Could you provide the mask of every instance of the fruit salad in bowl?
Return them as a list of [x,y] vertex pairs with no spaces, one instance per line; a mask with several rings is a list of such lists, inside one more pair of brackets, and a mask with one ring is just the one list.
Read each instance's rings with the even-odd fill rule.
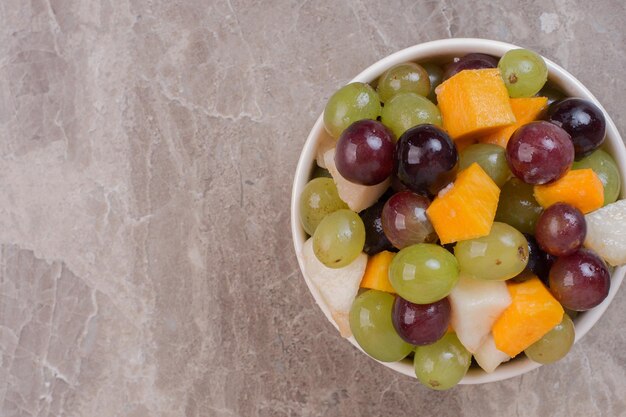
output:
[[343,336],[372,358],[393,369],[416,378],[428,388],[442,390],[461,384],[483,383],[509,378],[561,359],[599,319],[621,285],[626,269],[626,200],[622,200],[626,173],[626,148],[613,122],[592,94],[568,72],[533,51],[505,43],[479,39],[450,39],[421,44],[395,53],[369,67],[329,98],[305,145],[298,164],[292,195],[292,229],[296,254],[306,282],[318,305]]

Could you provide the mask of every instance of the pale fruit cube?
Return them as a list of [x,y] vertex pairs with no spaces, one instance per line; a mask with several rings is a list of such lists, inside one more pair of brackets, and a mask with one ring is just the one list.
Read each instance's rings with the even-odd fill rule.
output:
[[620,200],[595,211],[585,216],[587,227],[587,233],[584,245],[588,248],[593,250],[607,262],[613,266],[617,266],[626,264],[626,200]]
[[324,154],[329,150],[335,148],[336,144],[337,144],[337,140],[333,138],[327,133],[325,129],[323,129],[321,135],[317,148],[316,155],[316,164],[322,168],[327,168],[326,164],[324,161]]
[[336,168],[334,159],[335,151],[334,148],[327,151],[324,155],[324,160],[326,167],[329,171],[336,185],[339,196],[349,207],[349,208],[357,213],[371,206],[378,201],[378,200],[390,186],[390,178],[379,184],[371,186],[367,186],[353,183],[342,177]]
[[511,359],[509,355],[497,349],[493,336],[490,332],[484,342],[474,354],[474,357],[476,361],[483,370],[488,373],[492,373],[500,364]]
[[302,256],[304,263],[304,274],[314,286],[328,308],[343,337],[348,337],[352,335],[349,324],[349,313],[353,302],[357,294],[361,280],[364,274],[368,258],[366,254],[362,253],[350,264],[342,268],[333,269],[327,267],[316,258],[313,249],[313,239],[309,238],[303,245]]
[[468,351],[475,353],[484,342],[490,333],[492,326],[499,316],[511,304],[511,296],[504,281],[490,281],[475,279],[461,274],[458,283],[452,290],[449,296],[451,307],[451,324],[460,341]]

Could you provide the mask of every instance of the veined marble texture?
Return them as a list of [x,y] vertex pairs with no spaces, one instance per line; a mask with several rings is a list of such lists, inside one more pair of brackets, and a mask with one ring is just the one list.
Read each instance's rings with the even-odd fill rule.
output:
[[625,42],[626,8],[621,0],[472,1],[148,0],[1,0],[0,5],[0,417],[61,416],[121,417],[225,416],[626,416],[626,291],[622,289],[602,319],[563,361],[508,381],[480,386],[461,386],[447,392],[433,392],[367,358],[340,337],[315,304],[300,274],[292,247],[289,223],[289,205],[292,177],[305,138],[331,93],[368,65],[394,51],[423,41],[451,37],[484,37],[516,43],[535,50],[561,64],[587,85],[610,113],[622,133],[626,133]]

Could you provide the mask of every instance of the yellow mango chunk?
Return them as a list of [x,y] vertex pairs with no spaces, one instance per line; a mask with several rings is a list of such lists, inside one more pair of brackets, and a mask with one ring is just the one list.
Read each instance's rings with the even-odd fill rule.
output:
[[388,272],[390,263],[396,254],[388,251],[383,251],[370,257],[368,260],[365,272],[360,285],[361,288],[373,289],[392,293],[396,293],[390,282]]
[[592,169],[581,169],[579,170],[572,170],[558,180],[550,184],[534,186],[534,195],[536,200],[542,207],[546,208],[558,202],[567,203],[577,208],[582,212],[586,214],[602,207],[604,203],[604,189],[601,180]]
[[528,98],[511,98],[510,103],[516,122],[513,124],[497,130],[479,138],[478,142],[493,144],[506,148],[508,142],[513,133],[521,126],[537,119],[539,115],[547,105],[548,98],[544,97],[532,97]]
[[509,306],[500,316],[492,327],[492,332],[497,349],[513,357],[525,350],[526,348],[540,339],[554,327],[561,322],[564,312],[563,307],[552,295],[540,280],[536,276],[528,280],[520,283],[514,282],[507,282],[507,287],[513,301]]
[[489,234],[495,217],[500,193],[500,189],[477,163],[474,163],[459,173],[454,183],[439,193],[427,210],[427,214],[435,230],[443,244],[481,237]]
[[487,134],[516,122],[511,106],[507,89],[501,77],[499,69],[464,70],[450,78],[437,87],[436,91],[438,103],[443,121],[443,127],[455,141],[476,138]]

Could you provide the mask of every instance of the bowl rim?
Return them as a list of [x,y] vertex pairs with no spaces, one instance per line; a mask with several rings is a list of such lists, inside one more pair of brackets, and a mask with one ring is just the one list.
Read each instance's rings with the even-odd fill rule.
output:
[[[428,62],[474,52],[490,54],[499,57],[511,49],[518,49],[522,47],[506,42],[477,38],[453,38],[430,41],[412,46],[393,53],[372,64],[357,75],[349,82],[372,82],[391,66],[406,62]],[[305,272],[302,256],[302,248],[307,236],[299,221],[299,195],[309,179],[314,165],[317,146],[323,128],[323,111],[316,121],[307,138],[300,155],[293,182],[291,200],[291,224],[293,243],[301,273],[316,303],[333,326],[337,326],[317,289],[308,278]],[[591,100],[600,108],[606,117],[607,127],[606,140],[602,147],[608,151],[616,162],[621,176],[620,198],[626,198],[626,147],[613,121],[601,104],[583,84],[567,71],[549,59],[543,57],[548,67],[548,80],[572,97],[581,97]],[[524,357],[500,365],[494,372],[489,374],[480,369],[470,369],[459,384],[477,384],[500,381],[518,376],[542,366]],[[575,344],[591,329],[604,313],[615,296],[626,274],[626,265],[613,270],[609,295],[600,305],[586,312],[575,320],[576,335]],[[405,360],[397,362],[382,362],[370,357],[383,365],[409,377],[416,378],[412,364]],[[369,357],[352,336],[348,340],[358,349]]]

